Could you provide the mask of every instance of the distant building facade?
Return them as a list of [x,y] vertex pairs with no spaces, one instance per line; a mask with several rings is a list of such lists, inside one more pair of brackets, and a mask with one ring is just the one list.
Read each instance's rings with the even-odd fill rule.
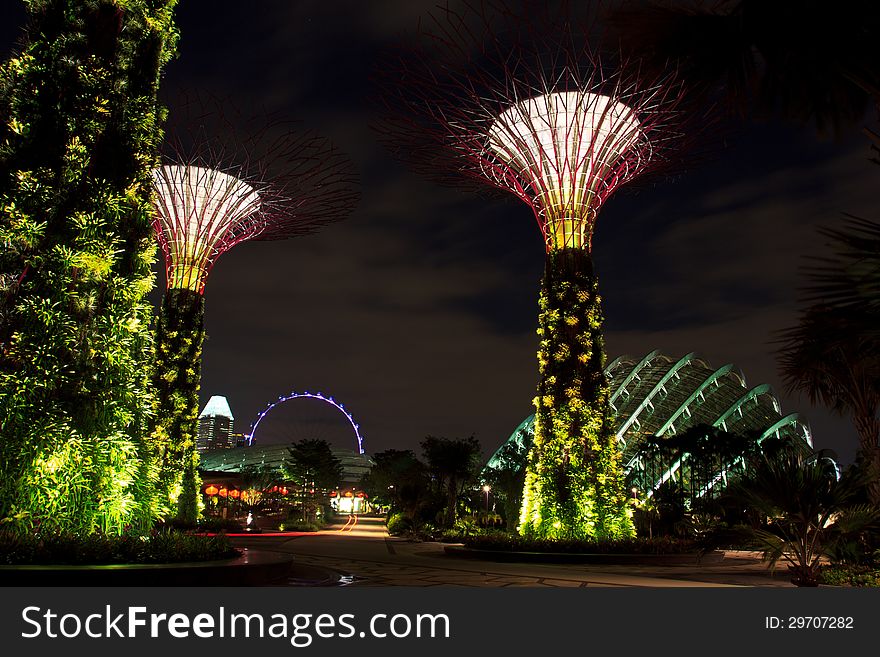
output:
[[224,396],[212,396],[200,414],[198,420],[197,452],[203,452],[213,449],[223,449],[236,447],[236,438],[232,436],[234,419],[227,400]]

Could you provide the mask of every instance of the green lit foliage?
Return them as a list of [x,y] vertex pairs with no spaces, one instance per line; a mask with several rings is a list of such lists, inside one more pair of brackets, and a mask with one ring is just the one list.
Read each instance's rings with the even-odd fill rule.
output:
[[212,536],[195,535],[171,530],[156,531],[145,535],[128,534],[119,536],[96,533],[84,536],[66,531],[42,532],[31,534],[0,530],[0,564],[42,564],[47,565],[70,564],[76,565],[192,562],[239,557],[240,552],[231,546],[228,537],[223,533]]
[[539,385],[536,400],[535,437],[527,468],[520,521],[520,533],[529,538],[614,540],[634,536],[634,530],[624,491],[621,457],[612,428],[608,385],[604,373],[604,350],[601,329],[603,321],[597,281],[593,274],[590,253],[581,249],[566,248],[551,251],[548,255],[539,300]]
[[316,439],[300,439],[288,448],[289,455],[285,462],[285,470],[290,479],[296,482],[299,488],[303,520],[314,521],[316,516],[318,502],[326,501],[324,493],[338,486],[343,474],[343,468],[340,460],[334,456],[327,441]]
[[130,525],[146,526],[155,515],[150,452],[144,433],[152,402],[147,379],[150,308],[145,297],[155,283],[151,267],[156,253],[150,225],[151,172],[156,164],[164,116],[156,98],[160,71],[174,53],[177,35],[171,17],[176,0],[29,0],[28,45],[0,68],[0,395],[0,516],[7,525],[22,530],[37,525],[79,532],[120,532]]
[[156,404],[152,436],[158,462],[158,485],[160,513],[169,515],[176,511],[180,520],[191,522],[198,518],[198,495],[200,486],[197,473],[198,455],[195,448],[198,429],[198,411],[202,348],[204,340],[204,298],[197,292],[184,289],[172,289],[165,292],[156,329],[155,360],[153,372],[153,384],[156,391]]

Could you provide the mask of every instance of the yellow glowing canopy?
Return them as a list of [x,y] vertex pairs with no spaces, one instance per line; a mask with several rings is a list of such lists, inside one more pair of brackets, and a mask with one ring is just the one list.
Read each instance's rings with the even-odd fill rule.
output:
[[168,287],[192,289],[201,292],[208,272],[222,245],[241,224],[251,221],[260,208],[259,194],[252,186],[234,176],[212,169],[197,166],[165,165],[154,171],[154,185],[157,196],[155,206],[164,241],[171,260],[168,275]]
[[635,114],[628,106],[607,96],[587,92],[576,91],[553,93],[535,97],[516,103],[500,114],[489,130],[489,148],[529,186],[535,207],[544,222],[544,231],[549,247],[589,247],[597,197],[600,204],[603,190],[618,169],[626,166],[627,151],[640,135],[640,124]]

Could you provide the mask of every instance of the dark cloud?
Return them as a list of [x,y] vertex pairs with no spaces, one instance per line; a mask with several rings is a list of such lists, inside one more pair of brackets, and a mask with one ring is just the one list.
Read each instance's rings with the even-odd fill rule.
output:
[[[352,218],[312,236],[286,242],[241,244],[220,258],[206,289],[208,329],[201,397],[224,393],[229,399],[239,428],[246,428],[266,403],[291,390],[322,390],[343,401],[361,424],[369,452],[392,447],[416,449],[426,434],[461,436],[475,433],[490,454],[529,412],[536,379],[536,295],[542,268],[542,243],[530,210],[517,202],[488,202],[425,182],[390,159],[371,129],[370,75],[382,49],[413,28],[437,0],[364,2],[188,0],[179,4],[180,57],[168,66],[162,94],[172,111],[185,95],[219,96],[243,110],[271,112],[329,136],[351,157],[363,180],[363,198]],[[718,367],[730,361],[742,368],[751,386],[765,381],[782,393],[771,346],[773,331],[793,324],[804,257],[824,252],[816,226],[836,223],[843,211],[870,216],[878,169],[866,163],[868,147],[855,130],[838,142],[821,142],[809,131],[765,123],[733,132],[727,149],[677,179],[611,199],[600,215],[595,241],[597,265],[606,306],[608,356],[645,353],[656,347],[674,356],[695,350]],[[784,412],[804,411],[812,423],[818,447],[836,447],[846,459],[852,458],[856,436],[846,422],[807,407],[805,400],[781,394]],[[0,19],[0,48],[12,43],[23,11],[4,6]]]

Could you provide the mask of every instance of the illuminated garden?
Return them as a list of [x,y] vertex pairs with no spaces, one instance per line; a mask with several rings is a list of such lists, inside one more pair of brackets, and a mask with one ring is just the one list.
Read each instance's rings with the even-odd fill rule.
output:
[[[805,56],[795,43],[770,44],[745,20],[736,57],[761,56],[760,65],[736,65],[724,46],[695,36],[707,23],[728,34],[736,12],[691,13],[627,3],[549,3],[539,12],[528,3],[462,2],[422,11],[403,37],[377,39],[359,59],[342,67],[363,85],[344,100],[325,75],[279,86],[258,99],[283,110],[238,114],[252,90],[217,101],[207,75],[166,79],[198,49],[187,50],[187,10],[175,0],[26,0],[21,35],[0,69],[0,555],[3,566],[224,563],[304,545],[305,570],[341,571],[338,552],[315,557],[331,541],[353,541],[353,554],[397,568],[395,555],[425,544],[439,570],[463,563],[546,562],[565,576],[565,564],[689,565],[697,582],[704,563],[751,564],[745,583],[761,586],[780,568],[787,586],[880,584],[880,258],[880,225],[854,214],[799,228],[812,242],[775,235],[798,260],[798,273],[784,273],[784,298],[724,279],[724,252],[731,251],[741,267],[776,274],[788,265],[757,254],[768,235],[710,246],[737,194],[705,190],[736,168],[721,169],[739,129],[764,111],[779,124],[852,130],[880,107],[880,72],[869,65],[820,70],[827,90],[808,94],[783,63]],[[693,260],[687,282],[717,286],[687,306],[662,277]],[[773,208],[784,174],[747,178],[753,206]],[[851,455],[838,435],[810,428],[807,406],[851,432]],[[867,127],[855,139],[875,177],[880,137]],[[748,302],[777,323],[754,328]],[[709,229],[686,227],[688,212],[713,219]],[[791,19],[765,10],[760,25]],[[859,31],[853,61],[868,38]]]

